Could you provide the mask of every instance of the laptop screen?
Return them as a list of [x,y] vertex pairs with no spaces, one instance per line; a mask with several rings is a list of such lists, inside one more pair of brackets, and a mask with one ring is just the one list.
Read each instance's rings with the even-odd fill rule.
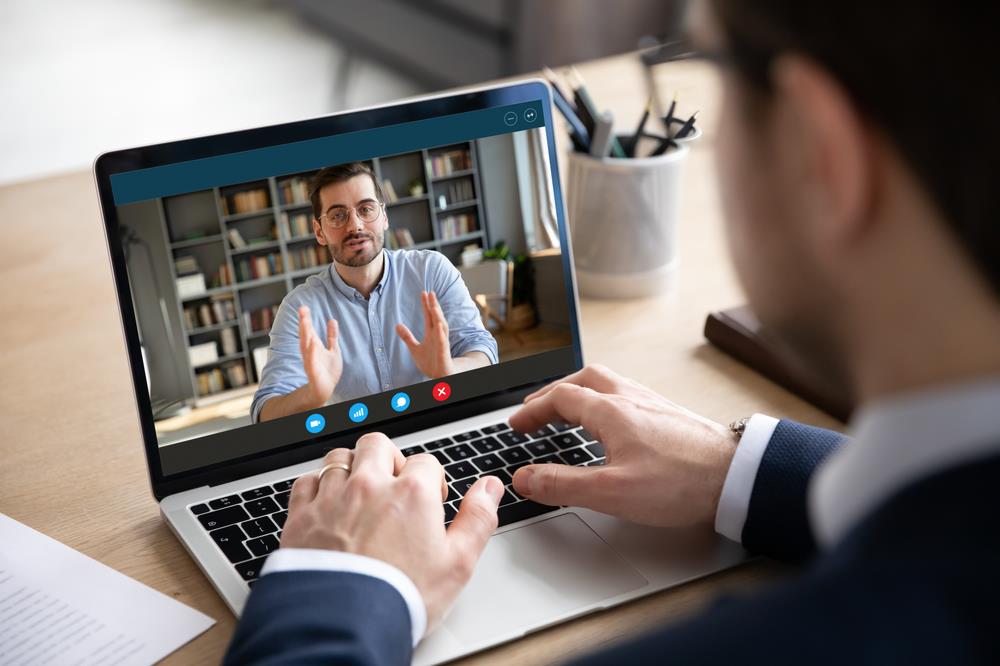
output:
[[566,257],[547,108],[542,97],[510,104],[473,104],[479,108],[366,127],[248,149],[221,152],[110,173],[118,249],[127,279],[133,321],[141,352],[143,374],[162,476],[169,476],[348,432],[378,430],[383,424],[571,372],[578,364],[574,300]]

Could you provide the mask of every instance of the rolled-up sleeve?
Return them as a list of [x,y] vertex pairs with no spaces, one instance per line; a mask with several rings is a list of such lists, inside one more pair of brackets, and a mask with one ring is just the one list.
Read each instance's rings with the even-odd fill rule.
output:
[[260,383],[251,404],[251,418],[254,423],[259,422],[261,409],[266,401],[275,396],[288,394],[309,382],[304,370],[299,345],[297,305],[287,296],[279,307],[270,331],[270,342],[267,362],[261,374]]
[[458,357],[476,351],[481,352],[489,358],[491,364],[498,364],[498,348],[496,340],[483,325],[479,311],[459,271],[442,254],[437,267],[434,289],[449,326],[449,338],[452,357]]

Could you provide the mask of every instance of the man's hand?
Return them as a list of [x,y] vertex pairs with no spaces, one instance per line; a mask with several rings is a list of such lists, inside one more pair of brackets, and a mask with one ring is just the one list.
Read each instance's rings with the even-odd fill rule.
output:
[[343,361],[338,340],[338,322],[330,319],[327,323],[327,341],[325,346],[313,328],[309,307],[301,305],[298,310],[299,318],[299,332],[300,350],[305,372],[308,378],[310,395],[313,403],[322,406],[330,397],[340,379],[343,369]]
[[419,343],[408,327],[401,323],[396,326],[397,333],[408,348],[419,370],[430,379],[436,379],[453,374],[455,369],[450,349],[449,328],[445,317],[434,292],[421,292],[421,299],[423,307],[425,339]]
[[431,454],[418,454],[406,459],[385,435],[370,432],[359,439],[354,450],[339,448],[330,452],[323,462],[347,464],[351,472],[336,468],[329,469],[319,481],[316,474],[307,474],[296,480],[291,489],[288,516],[281,539],[282,547],[326,549],[358,554],[385,561],[407,574],[417,587],[426,606],[429,630],[437,625],[469,579],[489,537],[497,525],[497,506],[503,491],[502,483],[495,477],[482,477],[467,492],[449,529],[445,530],[442,500],[447,496],[443,467]]
[[509,418],[511,428],[527,433],[557,419],[584,427],[604,444],[607,456],[604,466],[577,467],[555,464],[529,465],[518,470],[513,477],[514,488],[522,495],[540,503],[584,507],[638,523],[657,526],[713,525],[719,498],[738,441],[727,427],[685,410],[635,381],[619,376],[602,366],[589,366],[526,397],[524,406]]

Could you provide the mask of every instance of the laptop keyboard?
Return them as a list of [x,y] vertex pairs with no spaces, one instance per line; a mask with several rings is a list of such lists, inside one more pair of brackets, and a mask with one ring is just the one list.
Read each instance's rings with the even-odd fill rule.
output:
[[[515,433],[505,422],[408,447],[402,450],[404,457],[427,451],[439,459],[444,468],[449,491],[444,506],[446,526],[455,518],[461,498],[479,477],[489,475],[499,477],[505,487],[498,511],[499,527],[557,510],[559,507],[538,504],[520,496],[512,488],[512,476],[517,469],[527,464],[550,463],[580,466],[605,464],[605,452],[602,444],[583,428],[562,423],[553,423],[531,433]],[[268,554],[277,549],[285,521],[293,478],[190,506],[191,511],[240,576],[251,586],[257,579]]]

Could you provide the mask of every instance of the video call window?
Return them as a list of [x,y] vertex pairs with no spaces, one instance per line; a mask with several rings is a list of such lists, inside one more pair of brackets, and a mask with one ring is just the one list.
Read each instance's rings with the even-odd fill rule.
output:
[[[448,346],[455,357],[471,359],[455,371],[509,361],[572,345],[568,306],[544,127],[350,163],[374,175],[370,190],[380,220],[363,228],[380,237],[326,245],[317,239],[316,228],[340,218],[321,211],[325,221],[316,221],[309,190],[319,170],[273,176],[259,180],[120,205],[117,209],[159,445],[163,446],[250,425],[268,416],[261,411],[268,398],[287,394],[308,381],[298,346],[298,305],[308,304],[315,333],[326,341],[325,317],[337,318],[344,370],[325,404],[346,402],[430,379],[396,327],[403,323],[419,343],[427,338],[422,290],[431,290],[449,327]],[[341,250],[341,263],[382,249],[387,250],[385,288],[355,310],[347,307],[352,293],[331,266],[331,255]],[[352,207],[347,224],[377,212],[356,202],[341,202]],[[362,319],[366,307],[379,312],[378,322]],[[329,167],[346,167],[332,159]]]

